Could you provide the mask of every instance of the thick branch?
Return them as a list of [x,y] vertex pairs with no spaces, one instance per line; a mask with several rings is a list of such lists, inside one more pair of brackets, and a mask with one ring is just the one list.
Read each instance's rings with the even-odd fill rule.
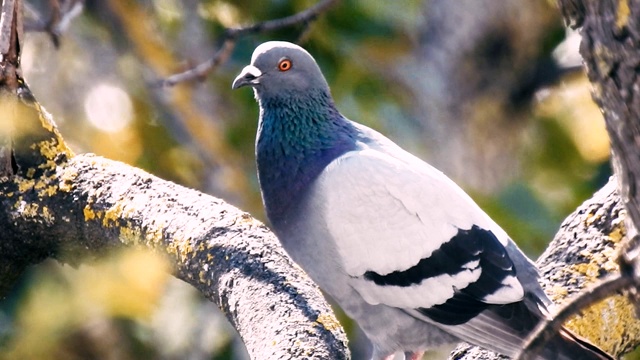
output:
[[61,164],[41,178],[31,179],[18,176],[0,184],[0,228],[3,234],[1,254],[30,264],[31,258],[23,258],[26,253],[51,254],[63,261],[76,263],[88,254],[99,254],[109,248],[136,245],[142,245],[167,254],[175,264],[177,276],[197,288],[221,308],[239,332],[253,359],[296,358],[303,354],[320,358],[347,358],[345,335],[315,285],[290,261],[266,227],[246,214],[220,200],[157,178],[123,164],[90,155],[79,155]]
[[78,263],[88,256],[97,256],[111,249],[128,246],[143,246],[166,255],[174,264],[176,276],[194,286],[221,308],[242,338],[252,359],[296,359],[300,358],[335,359],[349,359],[345,335],[319,290],[311,281],[285,254],[274,235],[263,225],[247,214],[218,199],[160,179],[130,166],[91,155],[74,155],[67,148],[50,118],[31,96],[26,87],[19,88],[21,99],[7,96],[1,99],[0,106],[5,107],[9,103],[16,109],[8,119],[13,125],[22,124],[14,137],[17,172],[12,176],[0,179],[0,291],[6,292],[15,278],[28,266],[51,256],[68,263]]
[[195,287],[220,307],[241,335],[253,359],[298,358],[302,355],[326,359],[347,358],[345,335],[318,289],[284,253],[273,234],[263,225],[247,214],[217,199],[160,179],[126,165],[91,155],[80,155],[72,158],[41,178],[32,179],[17,177],[0,185],[0,228],[4,234],[1,252],[17,258],[28,252],[49,253],[64,262],[76,263],[88,255],[99,254],[110,248],[140,245],[168,255],[176,268],[177,276]]
[[587,2],[575,0],[560,2],[564,14],[570,14],[566,21],[572,21],[577,26],[582,26],[582,40],[580,52],[584,59],[589,78],[594,88],[593,97],[603,112],[612,147],[612,164],[617,177],[622,201],[628,211],[627,226],[632,243],[628,244],[620,259],[623,270],[630,269],[637,278],[640,274],[637,257],[639,245],[636,231],[640,225],[640,160],[637,155],[640,151],[640,108],[638,66],[640,62],[637,45],[640,41],[640,1],[632,0]]
[[[76,156],[69,150],[50,117],[37,103],[24,83],[19,72],[20,44],[22,30],[20,0],[4,1],[13,5],[3,7],[0,41],[2,48],[0,87],[1,128],[11,130],[0,132],[0,152],[5,144],[11,145],[9,169],[0,176],[0,296],[9,291],[14,280],[29,266],[51,256],[68,263],[78,263],[88,256],[97,256],[112,248],[128,246],[142,246],[164,254],[174,263],[176,276],[191,284],[220,307],[238,331],[253,359],[296,359],[300,358],[345,359],[349,357],[345,335],[319,290],[311,281],[286,255],[271,232],[249,215],[217,199],[160,179],[132,167],[90,155]],[[6,168],[6,156],[0,156]]]

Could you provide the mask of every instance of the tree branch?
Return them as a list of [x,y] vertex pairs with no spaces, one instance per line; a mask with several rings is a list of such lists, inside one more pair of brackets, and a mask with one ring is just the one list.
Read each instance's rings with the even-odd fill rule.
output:
[[[35,100],[19,74],[19,17],[14,15],[10,32],[1,34],[0,43],[6,43],[5,34],[10,37],[14,56],[3,56],[0,63],[2,69],[0,105],[2,127],[9,126],[11,133],[0,133],[12,145],[11,172],[0,177],[0,297],[8,292],[16,278],[29,266],[50,257],[76,265],[84,259],[101,255],[111,249],[132,246],[144,247],[165,255],[172,263],[177,277],[192,285],[220,307],[241,336],[252,359],[296,358],[349,359],[346,336],[317,287],[287,256],[272,233],[262,224],[249,215],[218,199],[158,178],[130,166],[91,155],[74,155],[64,142],[51,117]],[[12,10],[18,12],[20,1],[14,0]]]
[[[243,339],[253,359],[298,358],[301,354],[340,359],[348,358],[345,335],[319,290],[285,254],[274,235],[263,225],[247,214],[215,198],[160,179],[130,166],[91,155],[72,156],[63,144],[32,134],[19,141],[35,139],[21,146],[16,156],[20,170],[14,177],[0,181],[0,231],[3,235],[0,244],[0,264],[15,264],[8,275],[23,271],[25,266],[36,263],[50,256],[75,265],[88,256],[97,256],[110,249],[126,246],[142,246],[167,255],[174,265],[177,277],[191,284],[221,308]],[[16,121],[36,121],[40,107],[20,104],[22,115]],[[48,118],[40,117],[44,124],[53,125]]]
[[[640,81],[638,74],[638,65],[640,61],[637,45],[640,41],[640,0],[624,0],[616,2],[587,2],[573,0],[559,2],[567,21],[575,26],[581,26],[582,41],[580,51],[583,56],[589,78],[594,87],[592,96],[603,112],[612,147],[612,165],[617,178],[622,200],[629,215],[626,220],[629,237],[629,241],[625,244],[618,260],[625,275],[636,281],[636,287],[640,286],[640,238],[637,233],[640,223],[640,160],[637,155],[640,151],[640,100],[637,94]],[[633,298],[637,300],[637,293]]]
[[82,13],[84,5],[84,0],[49,0],[50,15],[47,20],[27,3],[24,7],[28,17],[28,21],[25,25],[25,31],[30,32],[44,32],[48,34],[52,41],[55,47],[59,47],[62,34],[69,26],[74,18]]
[[222,44],[212,57],[208,60],[188,70],[181,73],[172,75],[162,80],[159,85],[167,87],[173,86],[181,82],[185,82],[199,79],[203,79],[218,66],[227,60],[234,48],[238,38],[253,34],[272,31],[299,24],[307,24],[315,20],[320,15],[336,4],[340,0],[322,0],[314,5],[298,13],[284,18],[267,21],[244,27],[226,29],[222,38]]

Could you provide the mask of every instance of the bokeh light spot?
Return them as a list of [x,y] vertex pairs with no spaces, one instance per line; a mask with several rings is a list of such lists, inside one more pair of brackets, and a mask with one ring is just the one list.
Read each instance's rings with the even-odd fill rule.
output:
[[100,130],[107,132],[116,132],[121,130],[129,124],[133,117],[133,108],[131,100],[128,94],[123,90],[117,86],[106,84],[99,84],[91,89],[85,99],[84,104],[85,112],[89,121],[92,125]]

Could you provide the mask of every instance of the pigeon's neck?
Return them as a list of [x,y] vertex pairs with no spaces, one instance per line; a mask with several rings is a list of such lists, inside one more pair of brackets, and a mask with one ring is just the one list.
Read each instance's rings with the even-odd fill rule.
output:
[[295,211],[295,205],[303,201],[305,192],[320,173],[330,162],[346,152],[355,148],[357,132],[353,125],[338,112],[328,92],[320,91],[303,96],[298,94],[266,99],[260,99],[261,111],[256,147],[258,174],[267,215],[275,227],[284,222],[286,223],[291,211]]

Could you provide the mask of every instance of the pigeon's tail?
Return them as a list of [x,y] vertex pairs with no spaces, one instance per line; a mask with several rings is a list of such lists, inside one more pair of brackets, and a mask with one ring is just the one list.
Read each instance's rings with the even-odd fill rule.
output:
[[[534,356],[528,355],[526,359],[545,360],[613,360],[614,358],[598,347],[587,340],[577,335],[563,327],[560,330],[544,343],[543,347],[536,352]],[[540,307],[532,302],[524,301],[519,303],[493,308],[488,312],[501,316],[514,332],[519,335],[521,340],[518,352],[521,350],[522,343],[528,338],[533,330],[537,327],[544,316],[541,311]],[[513,321],[520,322],[519,326],[515,325]]]
[[569,331],[563,328],[558,333],[556,336],[546,342],[543,349],[538,353],[539,359],[569,359],[592,360],[613,360],[614,358],[599,348]]
[[[503,305],[492,305],[465,323],[443,327],[446,331],[465,341],[502,354],[513,357],[520,353],[527,338],[545,316],[537,305],[532,301],[520,301],[520,302]],[[529,353],[527,359],[544,360],[614,360],[611,356],[586,340],[563,328],[540,348],[535,355]]]

